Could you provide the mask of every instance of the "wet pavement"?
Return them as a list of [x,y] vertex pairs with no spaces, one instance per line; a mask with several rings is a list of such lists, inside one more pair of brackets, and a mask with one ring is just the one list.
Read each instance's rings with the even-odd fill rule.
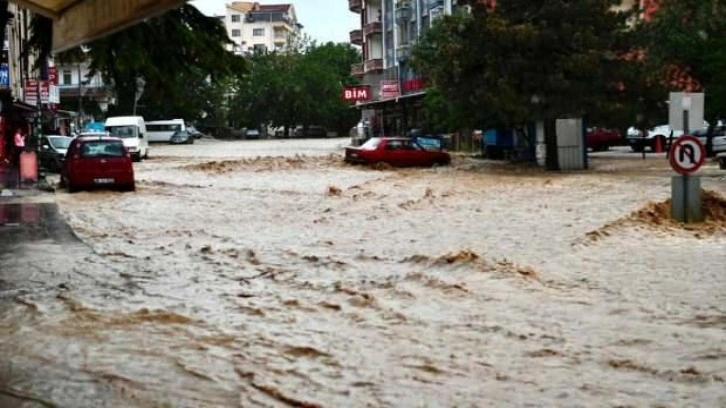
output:
[[[58,206],[14,207],[4,212],[9,234],[32,239],[3,254],[0,275],[0,407],[270,407],[627,406],[726,406],[726,299],[723,294],[726,232],[718,223],[689,231],[661,222],[646,225],[623,217],[653,201],[667,199],[670,173],[661,162],[597,161],[592,173],[558,175],[458,158],[452,168],[381,171],[341,164],[341,140],[237,142],[204,141],[190,146],[153,146],[151,160],[137,164],[137,193],[58,191],[53,198]],[[716,176],[704,178],[704,187],[726,195],[726,184]]]

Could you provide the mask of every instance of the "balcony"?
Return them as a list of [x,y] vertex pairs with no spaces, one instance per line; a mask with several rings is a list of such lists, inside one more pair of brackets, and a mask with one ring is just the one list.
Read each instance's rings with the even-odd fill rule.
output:
[[396,4],[395,15],[395,19],[398,24],[404,24],[408,23],[411,19],[411,14],[412,10],[410,5],[408,1],[400,1]]
[[377,59],[370,59],[365,61],[364,64],[364,73],[368,73],[370,72],[383,70],[383,59],[379,58],[375,58]]
[[358,29],[350,31],[350,40],[351,44],[358,45],[362,45],[363,41],[363,33],[361,29]]
[[363,32],[366,37],[382,33],[382,26],[381,22],[373,22],[366,24],[363,28]]
[[362,63],[356,63],[351,65],[351,76],[355,77],[359,77],[364,75],[364,64]]
[[349,5],[349,9],[351,12],[360,13],[362,9],[362,0],[348,0]]
[[411,57],[411,47],[408,45],[400,45],[396,50],[397,60],[402,62],[405,61],[409,60]]

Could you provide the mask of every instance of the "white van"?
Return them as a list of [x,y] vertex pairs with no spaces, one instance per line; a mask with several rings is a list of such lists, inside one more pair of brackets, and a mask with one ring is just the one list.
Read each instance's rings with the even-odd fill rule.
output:
[[186,130],[184,119],[174,119],[170,120],[162,120],[145,122],[149,136],[149,142],[164,142],[169,143],[173,134],[178,131],[182,131]]
[[119,116],[117,117],[110,117],[106,119],[105,126],[109,136],[121,138],[125,146],[131,154],[134,161],[139,161],[143,158],[148,158],[148,148],[149,148],[147,131],[144,119],[140,116]]

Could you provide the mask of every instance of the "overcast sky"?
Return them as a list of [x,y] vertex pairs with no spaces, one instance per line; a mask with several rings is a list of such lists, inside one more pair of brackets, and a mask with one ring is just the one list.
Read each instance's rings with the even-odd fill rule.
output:
[[[348,0],[298,0],[290,1],[262,0],[260,4],[271,4],[290,3],[294,4],[299,21],[304,25],[304,32],[320,42],[332,41],[337,42],[349,42],[349,31],[359,27],[359,15],[348,11]],[[220,0],[192,0],[191,4],[207,15],[220,15],[225,14],[225,4],[232,1]]]

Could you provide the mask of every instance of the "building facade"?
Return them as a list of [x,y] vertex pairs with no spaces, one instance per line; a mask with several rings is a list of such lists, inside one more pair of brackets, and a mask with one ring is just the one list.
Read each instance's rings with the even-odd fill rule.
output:
[[222,17],[229,36],[233,43],[233,51],[239,54],[249,54],[255,52],[267,52],[276,51],[281,52],[287,50],[297,42],[301,36],[302,25],[298,21],[294,4],[262,4],[255,2],[238,1],[226,4],[226,15]]
[[362,48],[362,61],[351,67],[351,75],[361,78],[361,82],[371,88],[371,100],[358,103],[364,121],[368,123],[375,134],[403,134],[418,126],[418,115],[422,98],[425,93],[425,80],[412,69],[409,63],[412,48],[421,36],[438,18],[451,13],[457,8],[456,0],[348,0],[349,11],[360,14],[360,28],[350,32],[350,42]]

